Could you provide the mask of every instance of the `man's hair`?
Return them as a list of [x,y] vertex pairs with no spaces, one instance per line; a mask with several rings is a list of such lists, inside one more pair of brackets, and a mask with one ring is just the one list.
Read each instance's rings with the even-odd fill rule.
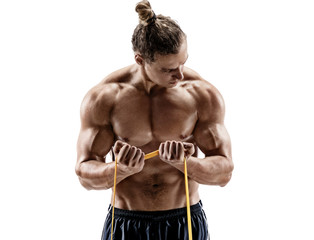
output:
[[132,38],[133,49],[135,52],[139,52],[146,62],[150,63],[154,61],[155,54],[165,55],[172,54],[177,54],[182,43],[186,36],[177,23],[169,17],[161,15],[156,16],[152,9],[150,4],[147,0],[143,0],[136,5],[135,11],[138,13],[140,22],[135,29]]

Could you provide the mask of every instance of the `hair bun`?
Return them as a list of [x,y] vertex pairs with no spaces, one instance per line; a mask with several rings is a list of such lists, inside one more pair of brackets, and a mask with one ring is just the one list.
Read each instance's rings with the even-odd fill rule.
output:
[[138,14],[139,16],[140,24],[142,24],[146,26],[152,22],[153,19],[154,21],[156,17],[154,11],[153,11],[149,2],[150,1],[144,0],[143,0],[137,4],[135,10]]

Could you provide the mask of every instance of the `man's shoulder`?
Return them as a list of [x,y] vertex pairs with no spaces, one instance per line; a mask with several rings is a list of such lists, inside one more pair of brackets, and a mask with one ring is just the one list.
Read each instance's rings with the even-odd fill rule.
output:
[[128,86],[130,86],[129,82],[130,82],[133,75],[132,74],[132,65],[118,70],[113,72],[107,76],[98,84],[89,90],[86,95],[84,99],[84,101],[88,102],[93,103],[101,101],[101,102],[110,103],[117,95],[120,90]]
[[91,121],[96,122],[99,124],[103,124],[109,119],[109,115],[114,105],[119,92],[127,86],[129,86],[128,82],[129,82],[131,78],[132,72],[131,66],[129,66],[116,71],[110,74],[106,77],[98,84],[90,89],[85,96],[82,102],[81,107],[81,117],[87,121]]
[[90,125],[101,125],[108,124],[109,118],[109,114],[114,104],[115,100],[115,95],[118,91],[118,87],[114,84],[110,83],[100,83],[88,91],[83,100],[81,106],[81,116],[82,124],[86,123]]
[[186,87],[187,89],[195,99],[197,103],[199,113],[200,112],[204,112],[204,114],[208,113],[212,113],[214,111],[223,112],[224,110],[224,101],[222,96],[218,89],[211,83],[206,80],[193,70],[191,69],[187,69],[186,82]]
[[118,92],[119,90],[119,85],[115,83],[109,83],[101,82],[89,90],[85,96],[82,103],[82,107],[86,106],[87,108],[91,105],[95,106],[99,104],[105,104],[107,105],[111,103]]
[[136,68],[134,64],[129,66],[128,66],[115,71],[110,74],[104,78],[101,82],[101,84],[123,84],[129,84],[133,77],[135,72],[136,72]]
[[182,86],[188,86],[189,88],[190,89],[194,91],[196,95],[196,97],[200,98],[200,100],[209,100],[215,98],[220,98],[221,96],[220,92],[218,90],[213,84],[206,80],[198,74],[198,73],[191,69],[187,68],[185,71],[185,85]]

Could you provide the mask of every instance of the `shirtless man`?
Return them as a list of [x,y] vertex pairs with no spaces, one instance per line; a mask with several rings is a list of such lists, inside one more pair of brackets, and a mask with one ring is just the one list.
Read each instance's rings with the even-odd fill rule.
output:
[[[134,31],[132,40],[136,63],[113,73],[88,92],[83,101],[81,109],[81,129],[78,141],[78,156],[76,172],[82,185],[87,189],[112,189],[114,182],[115,159],[117,163],[117,181],[115,206],[114,239],[170,239],[188,239],[186,220],[186,203],[184,183],[184,157],[187,158],[193,238],[202,240],[209,239],[206,220],[198,191],[198,184],[225,186],[229,182],[233,168],[230,139],[224,125],[224,102],[217,89],[192,70],[183,66],[188,58],[186,36],[175,21],[161,15],[156,16],[152,10],[148,1],[142,1],[135,7],[141,21]],[[111,207],[104,226],[102,240],[110,239],[111,227]],[[144,160],[144,154],[158,150],[160,155],[148,160]],[[113,162],[106,162],[105,158],[111,149],[113,157]],[[205,158],[197,158],[197,148],[205,154]]]

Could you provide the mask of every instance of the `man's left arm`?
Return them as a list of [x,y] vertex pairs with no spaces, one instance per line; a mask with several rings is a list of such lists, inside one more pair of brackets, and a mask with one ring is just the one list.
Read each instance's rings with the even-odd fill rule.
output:
[[205,155],[204,159],[197,158],[192,156],[188,158],[188,174],[190,178],[201,184],[225,186],[230,180],[232,175],[233,168],[233,164],[231,154],[231,147],[230,138],[225,127],[223,123],[214,123],[208,124],[199,122],[194,134],[197,145]]
[[184,171],[183,158],[187,157],[187,166],[189,178],[201,184],[225,186],[230,181],[233,169],[233,165],[231,151],[231,143],[229,135],[224,125],[224,103],[220,93],[213,87],[206,90],[206,92],[203,96],[202,103],[198,112],[199,118],[194,129],[193,133],[196,144],[205,155],[205,158],[198,158],[191,155],[194,153],[194,148],[192,144],[173,141],[169,141],[160,145],[159,149],[161,159],[183,172]]

